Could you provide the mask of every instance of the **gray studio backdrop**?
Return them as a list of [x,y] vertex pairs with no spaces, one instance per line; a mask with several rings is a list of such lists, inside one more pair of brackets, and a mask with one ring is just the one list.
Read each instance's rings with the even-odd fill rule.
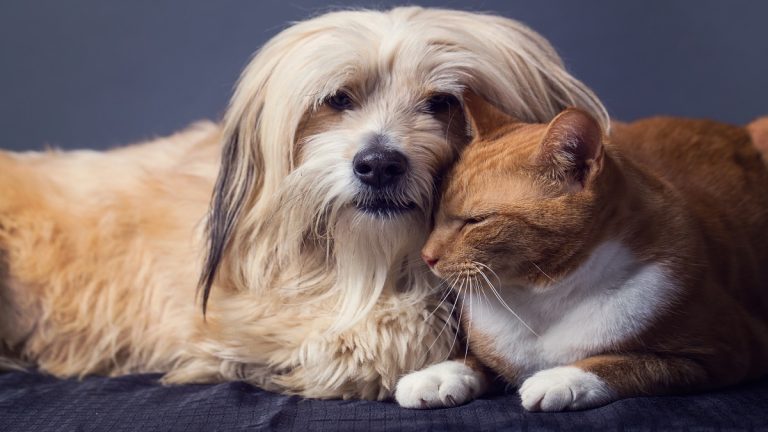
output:
[[[0,149],[39,149],[47,145],[68,148],[103,148],[172,132],[197,119],[221,117],[234,82],[253,51],[289,23],[332,8],[356,6],[383,8],[403,2],[378,1],[328,2],[301,0],[263,1],[218,1],[0,0]],[[629,120],[658,113],[712,118],[741,124],[768,111],[768,1],[576,1],[572,0],[512,1],[487,1],[415,1],[410,4],[490,11],[521,20],[551,40],[573,72],[597,92],[615,118]]]

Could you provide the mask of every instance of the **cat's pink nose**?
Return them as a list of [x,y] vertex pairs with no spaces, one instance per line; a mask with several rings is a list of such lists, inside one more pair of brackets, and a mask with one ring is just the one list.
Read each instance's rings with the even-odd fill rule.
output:
[[434,267],[434,265],[438,262],[438,258],[422,253],[422,258],[426,264],[430,267]]

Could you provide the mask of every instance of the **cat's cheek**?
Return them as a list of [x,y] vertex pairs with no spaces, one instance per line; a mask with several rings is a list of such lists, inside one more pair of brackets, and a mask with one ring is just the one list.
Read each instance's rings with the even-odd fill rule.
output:
[[591,408],[603,405],[617,399],[615,392],[601,378],[594,374],[573,366],[565,366],[543,370],[526,379],[519,391],[523,407],[529,411],[554,411],[577,410]]

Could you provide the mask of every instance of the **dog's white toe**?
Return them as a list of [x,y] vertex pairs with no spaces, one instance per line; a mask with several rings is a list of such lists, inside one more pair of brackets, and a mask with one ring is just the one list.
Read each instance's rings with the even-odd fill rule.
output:
[[558,411],[590,408],[608,403],[615,398],[613,392],[607,384],[596,375],[573,366],[566,366],[543,370],[526,379],[519,391],[523,407],[530,411]]
[[419,371],[413,372],[401,378],[397,385],[395,396],[396,401],[403,407],[420,409],[427,408],[434,408],[460,405],[468,402],[482,394],[486,387],[486,380],[482,372],[477,371],[458,361],[446,361],[428,367]]

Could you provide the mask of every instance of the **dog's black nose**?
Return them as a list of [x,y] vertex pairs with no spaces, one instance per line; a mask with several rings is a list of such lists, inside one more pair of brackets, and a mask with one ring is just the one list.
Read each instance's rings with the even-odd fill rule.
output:
[[373,145],[365,147],[357,153],[353,159],[353,169],[356,176],[364,183],[375,188],[382,188],[386,186],[394,184],[406,173],[408,166],[408,161],[405,155],[397,150],[379,145]]

